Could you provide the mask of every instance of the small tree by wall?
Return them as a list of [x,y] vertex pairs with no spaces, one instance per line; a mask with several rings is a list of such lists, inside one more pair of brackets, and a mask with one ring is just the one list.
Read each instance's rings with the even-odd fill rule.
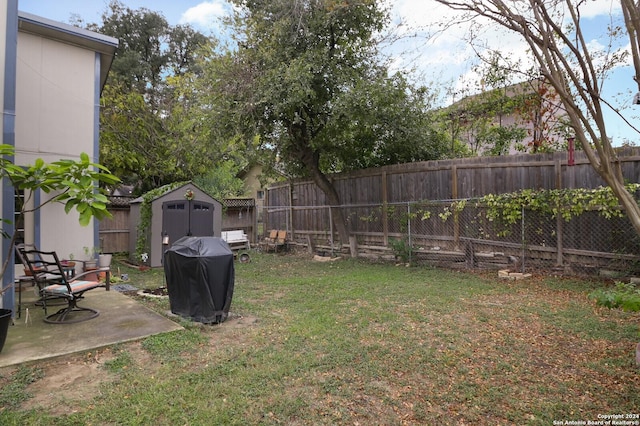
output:
[[[18,212],[17,221],[21,221],[25,214],[33,212],[48,204],[57,202],[63,204],[65,212],[69,213],[74,209],[79,215],[79,224],[86,227],[92,218],[101,219],[110,215],[107,209],[108,200],[99,184],[110,186],[118,183],[119,179],[113,175],[104,167],[91,161],[87,153],[82,153],[77,161],[65,159],[50,163],[46,163],[41,159],[37,159],[33,165],[24,167],[13,164],[14,146],[3,144],[0,147],[0,177],[8,180],[16,191],[24,191],[25,197]],[[3,284],[0,295],[12,288],[13,279],[7,280],[5,274],[13,253],[13,249],[17,235],[14,229],[12,220],[3,217],[4,225],[2,229],[3,238],[10,238],[9,253],[3,253],[3,260],[1,276]],[[28,208],[30,198],[37,191],[55,195],[42,204],[38,205],[32,209]],[[12,296],[7,302],[3,296],[3,306],[8,309],[12,309],[13,301]]]

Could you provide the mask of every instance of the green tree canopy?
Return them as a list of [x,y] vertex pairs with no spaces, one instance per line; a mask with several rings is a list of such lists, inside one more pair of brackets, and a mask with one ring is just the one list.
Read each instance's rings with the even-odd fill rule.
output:
[[[16,151],[12,145],[0,144],[0,177],[7,180],[16,191],[24,191],[27,197],[32,197],[37,190],[52,195],[47,201],[38,205],[30,211],[28,207],[28,198],[21,203],[16,222],[21,222],[25,214],[38,210],[48,203],[62,203],[66,214],[74,210],[78,213],[80,225],[87,226],[93,217],[100,219],[112,216],[107,209],[108,200],[105,195],[106,187],[112,187],[120,181],[102,165],[91,162],[89,156],[85,153],[81,154],[79,160],[64,159],[50,163],[38,158],[33,165],[25,166],[18,166],[12,161]],[[0,275],[1,279],[4,275],[12,255],[11,251],[5,254]],[[16,240],[17,233],[10,234],[3,229],[2,237],[11,239],[9,246],[13,247]],[[11,223],[10,219],[2,217],[1,222]],[[8,288],[1,288],[1,294]]]
[[101,161],[126,183],[135,185],[138,194],[168,183],[187,180],[208,173],[219,162],[228,161],[220,153],[219,147],[211,143],[210,130],[204,125],[202,104],[199,100],[201,86],[194,83],[202,72],[201,53],[212,50],[214,42],[187,25],[170,26],[162,15],[144,8],[133,10],[117,1],[112,0],[102,17],[102,24],[90,24],[89,28],[120,39],[120,43],[112,68],[109,81],[103,92],[101,124]]
[[[238,9],[230,23],[238,48],[222,57],[209,77],[214,98],[211,102],[212,114],[221,120],[231,133],[239,134],[256,149],[271,153],[272,161],[278,160],[278,166],[293,176],[310,177],[325,194],[331,207],[340,205],[340,198],[326,173],[398,162],[439,158],[438,137],[429,131],[425,114],[425,91],[413,88],[402,75],[389,76],[378,54],[375,36],[383,30],[388,21],[387,11],[376,0],[361,0],[346,2],[339,0],[278,0],[270,1],[232,0]],[[343,243],[348,240],[348,232],[340,209],[333,209],[333,215],[338,232]]]

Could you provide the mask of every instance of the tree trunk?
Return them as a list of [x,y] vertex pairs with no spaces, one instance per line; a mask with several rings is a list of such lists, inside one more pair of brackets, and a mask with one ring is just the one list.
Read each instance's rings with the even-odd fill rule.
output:
[[320,171],[318,167],[313,167],[307,165],[309,171],[312,179],[317,186],[321,189],[327,198],[330,206],[332,219],[338,233],[341,245],[348,244],[349,242],[349,232],[347,228],[345,218],[341,206],[341,200],[335,188],[332,183],[325,174]]
[[[604,121],[598,121],[598,128],[604,136],[600,140],[594,139],[594,144],[595,150],[587,141],[587,134],[580,128],[575,125],[577,130],[576,133],[583,149],[591,165],[613,192],[627,216],[637,234],[640,235],[640,207],[635,199],[634,195],[629,192],[625,186],[624,178],[617,155],[606,137],[606,130]],[[581,123],[570,110],[569,115],[573,123]]]
[[637,234],[640,235],[640,208],[634,196],[629,192],[625,186],[623,178],[609,167],[606,168],[601,166],[596,168],[603,179],[611,189],[625,211],[629,220]]
[[316,151],[312,149],[308,140],[308,134],[304,126],[291,126],[288,130],[294,144],[294,151],[298,160],[302,163],[314,182],[327,198],[331,211],[331,215],[334,224],[339,236],[341,247],[345,244],[349,244],[349,232],[347,228],[345,219],[342,211],[340,198],[333,184],[324,173],[320,170],[320,154]]

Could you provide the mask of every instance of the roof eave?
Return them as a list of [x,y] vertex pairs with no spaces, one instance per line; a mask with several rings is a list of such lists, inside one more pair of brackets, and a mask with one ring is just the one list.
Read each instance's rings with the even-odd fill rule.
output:
[[18,27],[19,31],[25,32],[94,51],[100,53],[100,89],[104,87],[110,69],[119,43],[118,39],[91,31],[35,15],[26,12],[18,11]]

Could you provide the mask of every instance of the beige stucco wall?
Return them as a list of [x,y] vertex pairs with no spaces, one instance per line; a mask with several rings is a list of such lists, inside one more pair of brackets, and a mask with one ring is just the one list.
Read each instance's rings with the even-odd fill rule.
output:
[[[80,152],[85,152],[94,158],[94,117],[96,77],[95,52],[28,33],[19,32],[17,52],[16,113],[16,163],[22,165],[32,165],[38,157],[50,162],[65,158],[78,159]],[[94,232],[93,224],[83,228],[79,224],[76,212],[66,215],[61,204],[51,204],[40,209],[40,248],[54,250],[66,258],[72,252],[77,260],[84,257],[83,246],[93,246]],[[34,221],[32,217],[25,223],[27,238],[33,231]],[[42,194],[43,203],[47,194]]]
[[255,164],[247,171],[244,177],[245,194],[250,197],[255,198],[257,203],[263,200],[258,200],[258,191],[265,189],[260,185],[259,177],[262,173],[263,168],[260,164]]
[[82,151],[93,154],[95,90],[95,52],[79,48],[30,34],[20,32],[18,36],[16,142],[18,149],[16,159],[19,163],[32,163],[35,158],[41,157],[48,161],[54,161],[62,157],[77,158],[77,154]]

